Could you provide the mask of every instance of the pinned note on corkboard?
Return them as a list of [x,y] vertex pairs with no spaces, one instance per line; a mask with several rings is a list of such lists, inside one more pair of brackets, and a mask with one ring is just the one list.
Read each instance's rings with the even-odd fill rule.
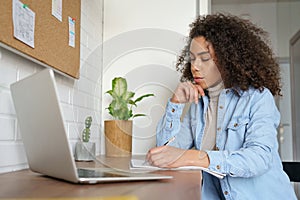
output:
[[[34,30],[33,43],[27,44],[23,41],[17,38],[15,34],[14,21],[16,21],[16,16],[13,20],[13,7],[15,4],[15,0],[5,0],[1,0],[0,9],[0,46],[1,46],[45,66],[50,67],[61,73],[74,78],[79,78],[80,62],[80,24],[81,0],[20,0],[16,0],[19,3],[22,3],[22,8],[27,10],[34,14]],[[61,13],[61,19],[53,14],[53,3],[58,1],[61,1],[61,7],[58,6],[55,11],[59,10]],[[30,23],[27,19],[23,22]],[[21,13],[19,17],[23,17]]]

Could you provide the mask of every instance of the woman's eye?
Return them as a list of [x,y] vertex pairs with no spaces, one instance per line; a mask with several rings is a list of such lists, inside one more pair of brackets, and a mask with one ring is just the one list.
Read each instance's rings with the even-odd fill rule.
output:
[[201,61],[204,62],[209,61],[211,58],[210,54],[208,53],[206,54],[201,55]]
[[210,58],[201,58],[202,63],[203,62],[206,62],[210,60]]

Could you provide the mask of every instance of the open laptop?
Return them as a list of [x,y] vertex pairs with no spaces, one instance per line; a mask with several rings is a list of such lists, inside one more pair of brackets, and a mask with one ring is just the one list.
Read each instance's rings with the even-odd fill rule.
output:
[[16,112],[19,126],[26,153],[29,166],[31,170],[52,177],[65,180],[76,183],[93,183],[104,182],[125,181],[148,180],[169,179],[173,177],[159,174],[141,173],[132,173],[110,169],[99,168],[91,170],[83,169],[77,169],[75,163],[65,129],[58,97],[54,73],[51,69],[45,69],[11,85],[11,91]]

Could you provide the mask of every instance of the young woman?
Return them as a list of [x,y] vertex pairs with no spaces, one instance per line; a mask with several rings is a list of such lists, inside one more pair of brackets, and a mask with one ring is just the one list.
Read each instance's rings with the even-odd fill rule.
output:
[[[277,131],[276,129],[280,121],[280,115],[275,104],[273,96],[281,94],[279,68],[272,51],[268,45],[266,32],[249,21],[231,15],[215,14],[197,18],[192,24],[187,44],[178,60],[177,67],[182,73],[181,81],[167,104],[165,113],[157,127],[157,147],[150,149],[147,155],[147,159],[152,165],[169,168],[190,165],[206,167],[214,171],[226,174],[226,178],[220,179],[203,171],[202,200],[233,199],[238,200],[279,199],[297,199],[288,177],[283,170],[281,161],[278,152]],[[192,102],[188,111],[181,122],[181,118],[183,108],[187,102]],[[163,145],[168,141],[175,137],[168,145]]]

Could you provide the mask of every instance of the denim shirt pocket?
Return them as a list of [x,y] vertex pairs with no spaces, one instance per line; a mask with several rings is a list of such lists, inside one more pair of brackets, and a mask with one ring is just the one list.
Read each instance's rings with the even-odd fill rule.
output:
[[226,149],[232,150],[236,150],[240,149],[245,141],[245,138],[247,130],[247,126],[249,122],[249,118],[245,117],[233,117],[228,124],[227,129],[226,128],[227,132]]

